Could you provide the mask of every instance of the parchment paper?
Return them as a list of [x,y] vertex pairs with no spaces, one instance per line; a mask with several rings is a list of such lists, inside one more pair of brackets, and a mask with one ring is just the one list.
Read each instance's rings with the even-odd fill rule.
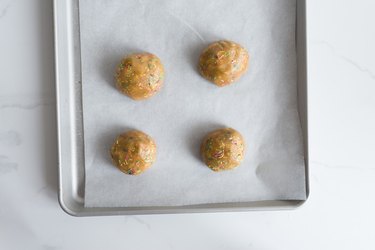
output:
[[[86,179],[85,192],[85,207],[149,206],[178,205],[284,199],[306,199],[305,174],[301,130],[297,110],[295,38],[296,0],[120,0],[106,1],[82,0],[80,4],[83,78],[83,101]],[[136,102],[117,92],[114,83],[114,71],[122,57],[128,53],[148,51],[157,55],[162,61],[166,70],[165,84],[160,93],[150,99]],[[248,49],[251,57],[249,71],[236,83],[227,87],[219,88],[202,78],[197,71],[198,57],[203,48],[210,43],[220,39],[228,39],[238,42]],[[150,169],[140,176],[127,176],[111,165],[109,150],[116,136],[120,133],[130,129],[139,129],[153,137],[158,145],[158,160]],[[221,127],[231,127],[241,132],[246,140],[247,146],[244,162],[236,170],[217,173],[208,169],[200,160],[199,151],[201,140],[206,133]]]

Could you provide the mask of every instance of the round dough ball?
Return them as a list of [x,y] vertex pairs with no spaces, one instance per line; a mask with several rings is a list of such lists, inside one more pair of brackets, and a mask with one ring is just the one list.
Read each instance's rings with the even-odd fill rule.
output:
[[236,43],[229,41],[222,40],[211,44],[203,51],[200,57],[199,64],[199,69],[202,76],[215,84],[220,87],[228,85],[240,78],[246,71],[248,67],[249,55],[246,49],[240,45]]
[[161,88],[163,84],[164,78],[164,68],[159,58],[151,53],[140,53],[138,54],[133,54],[126,57],[122,60],[118,67],[116,75],[116,86],[121,92],[135,100],[139,100],[146,99],[152,96],[158,92]]
[[244,140],[241,134],[235,130],[231,128],[225,128],[223,129],[219,129],[209,133],[204,139],[201,145],[201,154],[204,161],[207,166],[214,171],[219,171],[228,170],[232,169],[236,167],[242,162],[244,155]]
[[153,139],[149,136],[141,131],[134,130],[122,134],[117,137],[112,147],[110,152],[113,164],[117,167],[123,172],[130,175],[137,175],[141,173],[147,169],[155,162],[156,158],[156,145]]

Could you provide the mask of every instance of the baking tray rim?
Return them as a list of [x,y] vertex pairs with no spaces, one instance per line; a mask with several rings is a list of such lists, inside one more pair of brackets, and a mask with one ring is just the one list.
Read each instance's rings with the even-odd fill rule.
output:
[[[306,20],[306,0],[297,0],[296,27],[296,39],[298,67],[298,88],[299,110],[302,127],[304,144],[306,195],[306,200],[280,200],[231,203],[219,203],[178,206],[140,207],[97,207],[93,208],[85,207],[83,199],[84,191],[79,179],[84,178],[84,164],[74,164],[76,153],[72,150],[84,146],[82,142],[77,141],[77,133],[71,138],[78,126],[82,129],[82,122],[77,121],[76,117],[77,113],[82,112],[82,100],[76,96],[73,103],[60,95],[65,92],[69,95],[73,93],[70,88],[64,90],[63,82],[72,81],[76,84],[81,84],[81,69],[80,58],[75,58],[70,54],[76,52],[80,53],[79,24],[74,25],[69,18],[79,21],[78,0],[69,0],[65,1],[53,0],[54,24],[55,60],[56,107],[57,119],[59,184],[58,191],[58,200],[61,207],[67,214],[74,216],[130,215],[141,214],[165,214],[188,213],[221,212],[248,211],[260,211],[294,209],[306,203],[309,197],[309,178],[308,123],[308,98]],[[74,127],[64,126],[63,121],[67,122],[70,118],[70,124],[73,122]],[[65,163],[67,157],[63,154],[67,151],[71,153]],[[83,155],[80,160],[84,163]],[[81,106],[77,111],[77,104]],[[70,137],[66,137],[67,132]]]

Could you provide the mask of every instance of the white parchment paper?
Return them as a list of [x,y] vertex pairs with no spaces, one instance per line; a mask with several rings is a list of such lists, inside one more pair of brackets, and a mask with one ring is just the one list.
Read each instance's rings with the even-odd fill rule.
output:
[[[83,100],[86,178],[85,193],[85,207],[178,205],[284,199],[306,199],[306,193],[301,130],[297,110],[295,34],[296,0],[117,0],[107,1],[81,0],[80,5],[83,78]],[[148,100],[136,102],[118,92],[114,84],[115,68],[125,54],[146,51],[156,54],[162,61],[166,70],[165,84],[160,93]],[[236,83],[227,87],[219,88],[202,78],[196,70],[199,54],[206,45],[221,38],[236,41],[248,49],[251,57],[249,71]],[[158,160],[150,169],[140,176],[128,176],[119,171],[110,163],[109,150],[116,136],[120,133],[130,129],[139,129],[151,135],[158,144]],[[202,138],[207,132],[222,127],[231,127],[241,132],[246,140],[247,146],[244,162],[236,170],[217,173],[211,171],[200,161],[199,148]]]

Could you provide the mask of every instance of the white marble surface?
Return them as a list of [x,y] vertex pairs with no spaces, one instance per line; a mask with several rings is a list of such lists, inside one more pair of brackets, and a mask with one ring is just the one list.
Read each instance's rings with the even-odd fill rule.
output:
[[56,130],[55,113],[52,5],[49,0],[0,0],[0,249],[12,250],[17,249],[73,250],[90,249],[200,249],[211,250],[284,249],[375,249],[374,227],[375,223],[375,72],[375,32],[373,28],[375,4],[373,0],[342,1],[336,0],[308,0],[309,81],[311,178],[311,193],[309,201],[302,207],[294,211],[137,216],[82,218],[74,218],[64,213],[59,207],[56,196],[57,174]]

